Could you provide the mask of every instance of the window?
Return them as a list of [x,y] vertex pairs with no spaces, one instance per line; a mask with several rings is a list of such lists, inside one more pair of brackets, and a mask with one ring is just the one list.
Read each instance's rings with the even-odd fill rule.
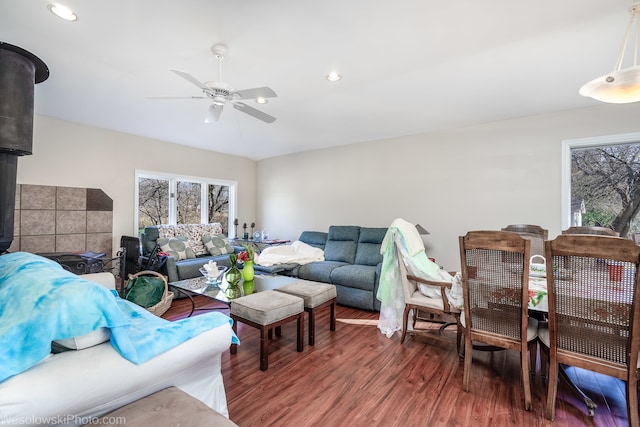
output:
[[563,229],[576,225],[587,225],[609,227],[619,232],[623,238],[640,232],[640,221],[637,217],[640,210],[640,133],[563,141],[562,206],[563,219],[562,223]]
[[179,224],[220,222],[225,233],[234,230],[230,219],[235,217],[235,202],[236,186],[235,182],[193,177],[175,176],[153,172],[136,171],[136,226],[139,233],[146,226],[164,224]]

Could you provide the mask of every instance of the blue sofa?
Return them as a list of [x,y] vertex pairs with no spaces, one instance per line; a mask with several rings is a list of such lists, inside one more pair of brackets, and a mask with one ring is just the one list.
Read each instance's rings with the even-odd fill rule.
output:
[[330,226],[328,233],[312,231],[303,231],[298,240],[315,247],[323,249],[325,260],[297,266],[280,271],[279,274],[297,277],[301,279],[329,283],[336,285],[337,297],[337,302],[342,305],[368,310],[379,311],[381,302],[376,298],[382,262],[382,256],[379,250],[388,228],[372,228],[356,226]]
[[[323,250],[325,260],[302,265],[293,264],[277,265],[270,267],[254,266],[257,272],[285,275],[307,280],[335,284],[337,292],[337,302],[342,305],[368,310],[379,311],[381,302],[376,298],[382,262],[380,250],[387,228],[372,228],[356,226],[334,226],[329,227],[329,232],[307,231],[302,232],[298,240]],[[192,259],[176,260],[170,256],[160,272],[168,276],[169,282],[200,276],[199,268],[210,260],[214,260],[220,265],[229,265],[228,255],[211,256],[207,255],[200,255]],[[148,254],[154,247],[159,236],[157,226],[146,227],[142,237],[143,254]],[[236,253],[244,248],[234,246]]]

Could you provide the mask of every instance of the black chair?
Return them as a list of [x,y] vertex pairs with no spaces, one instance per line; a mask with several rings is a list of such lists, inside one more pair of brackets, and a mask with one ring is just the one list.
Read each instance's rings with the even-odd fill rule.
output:
[[140,271],[140,252],[141,246],[139,237],[127,236],[121,236],[120,246],[126,249],[125,263],[124,270],[124,279],[128,278],[130,274],[134,274]]

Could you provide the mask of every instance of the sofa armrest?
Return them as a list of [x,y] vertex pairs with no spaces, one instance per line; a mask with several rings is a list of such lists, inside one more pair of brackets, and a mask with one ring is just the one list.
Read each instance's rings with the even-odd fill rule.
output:
[[115,277],[112,273],[108,272],[101,272],[99,273],[93,273],[81,275],[81,277],[90,281],[98,284],[110,290],[116,290],[115,283]]
[[169,283],[170,282],[180,281],[178,274],[176,263],[176,259],[171,256],[167,257],[165,264],[162,267],[160,273],[166,275]]
[[299,237],[298,240],[311,246],[313,246],[324,250],[328,235],[329,234],[325,232],[307,231],[303,231]]

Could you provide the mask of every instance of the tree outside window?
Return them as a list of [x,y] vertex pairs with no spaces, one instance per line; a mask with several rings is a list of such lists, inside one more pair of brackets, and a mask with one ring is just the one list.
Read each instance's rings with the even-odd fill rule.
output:
[[[634,143],[610,144],[571,147],[570,153],[571,161],[571,197],[573,225],[596,226],[608,227],[619,233],[621,237],[631,237],[635,233],[640,232],[640,222],[637,217],[640,210],[640,142]],[[581,224],[576,224],[576,217]]]
[[177,181],[176,201],[177,215],[176,220],[177,224],[192,224],[201,222],[201,214],[202,184],[194,182]]
[[150,225],[171,224],[209,223],[218,222],[222,225],[224,234],[228,234],[230,213],[230,209],[234,208],[229,198],[235,194],[235,183],[202,178],[165,176],[161,174],[137,172],[137,220],[138,232],[142,232],[143,228]]
[[138,228],[142,230],[146,226],[165,224],[169,221],[169,180],[149,178],[139,178],[138,183]]
[[209,223],[218,222],[222,224],[229,224],[229,186],[210,184],[208,186],[208,205],[207,216]]

